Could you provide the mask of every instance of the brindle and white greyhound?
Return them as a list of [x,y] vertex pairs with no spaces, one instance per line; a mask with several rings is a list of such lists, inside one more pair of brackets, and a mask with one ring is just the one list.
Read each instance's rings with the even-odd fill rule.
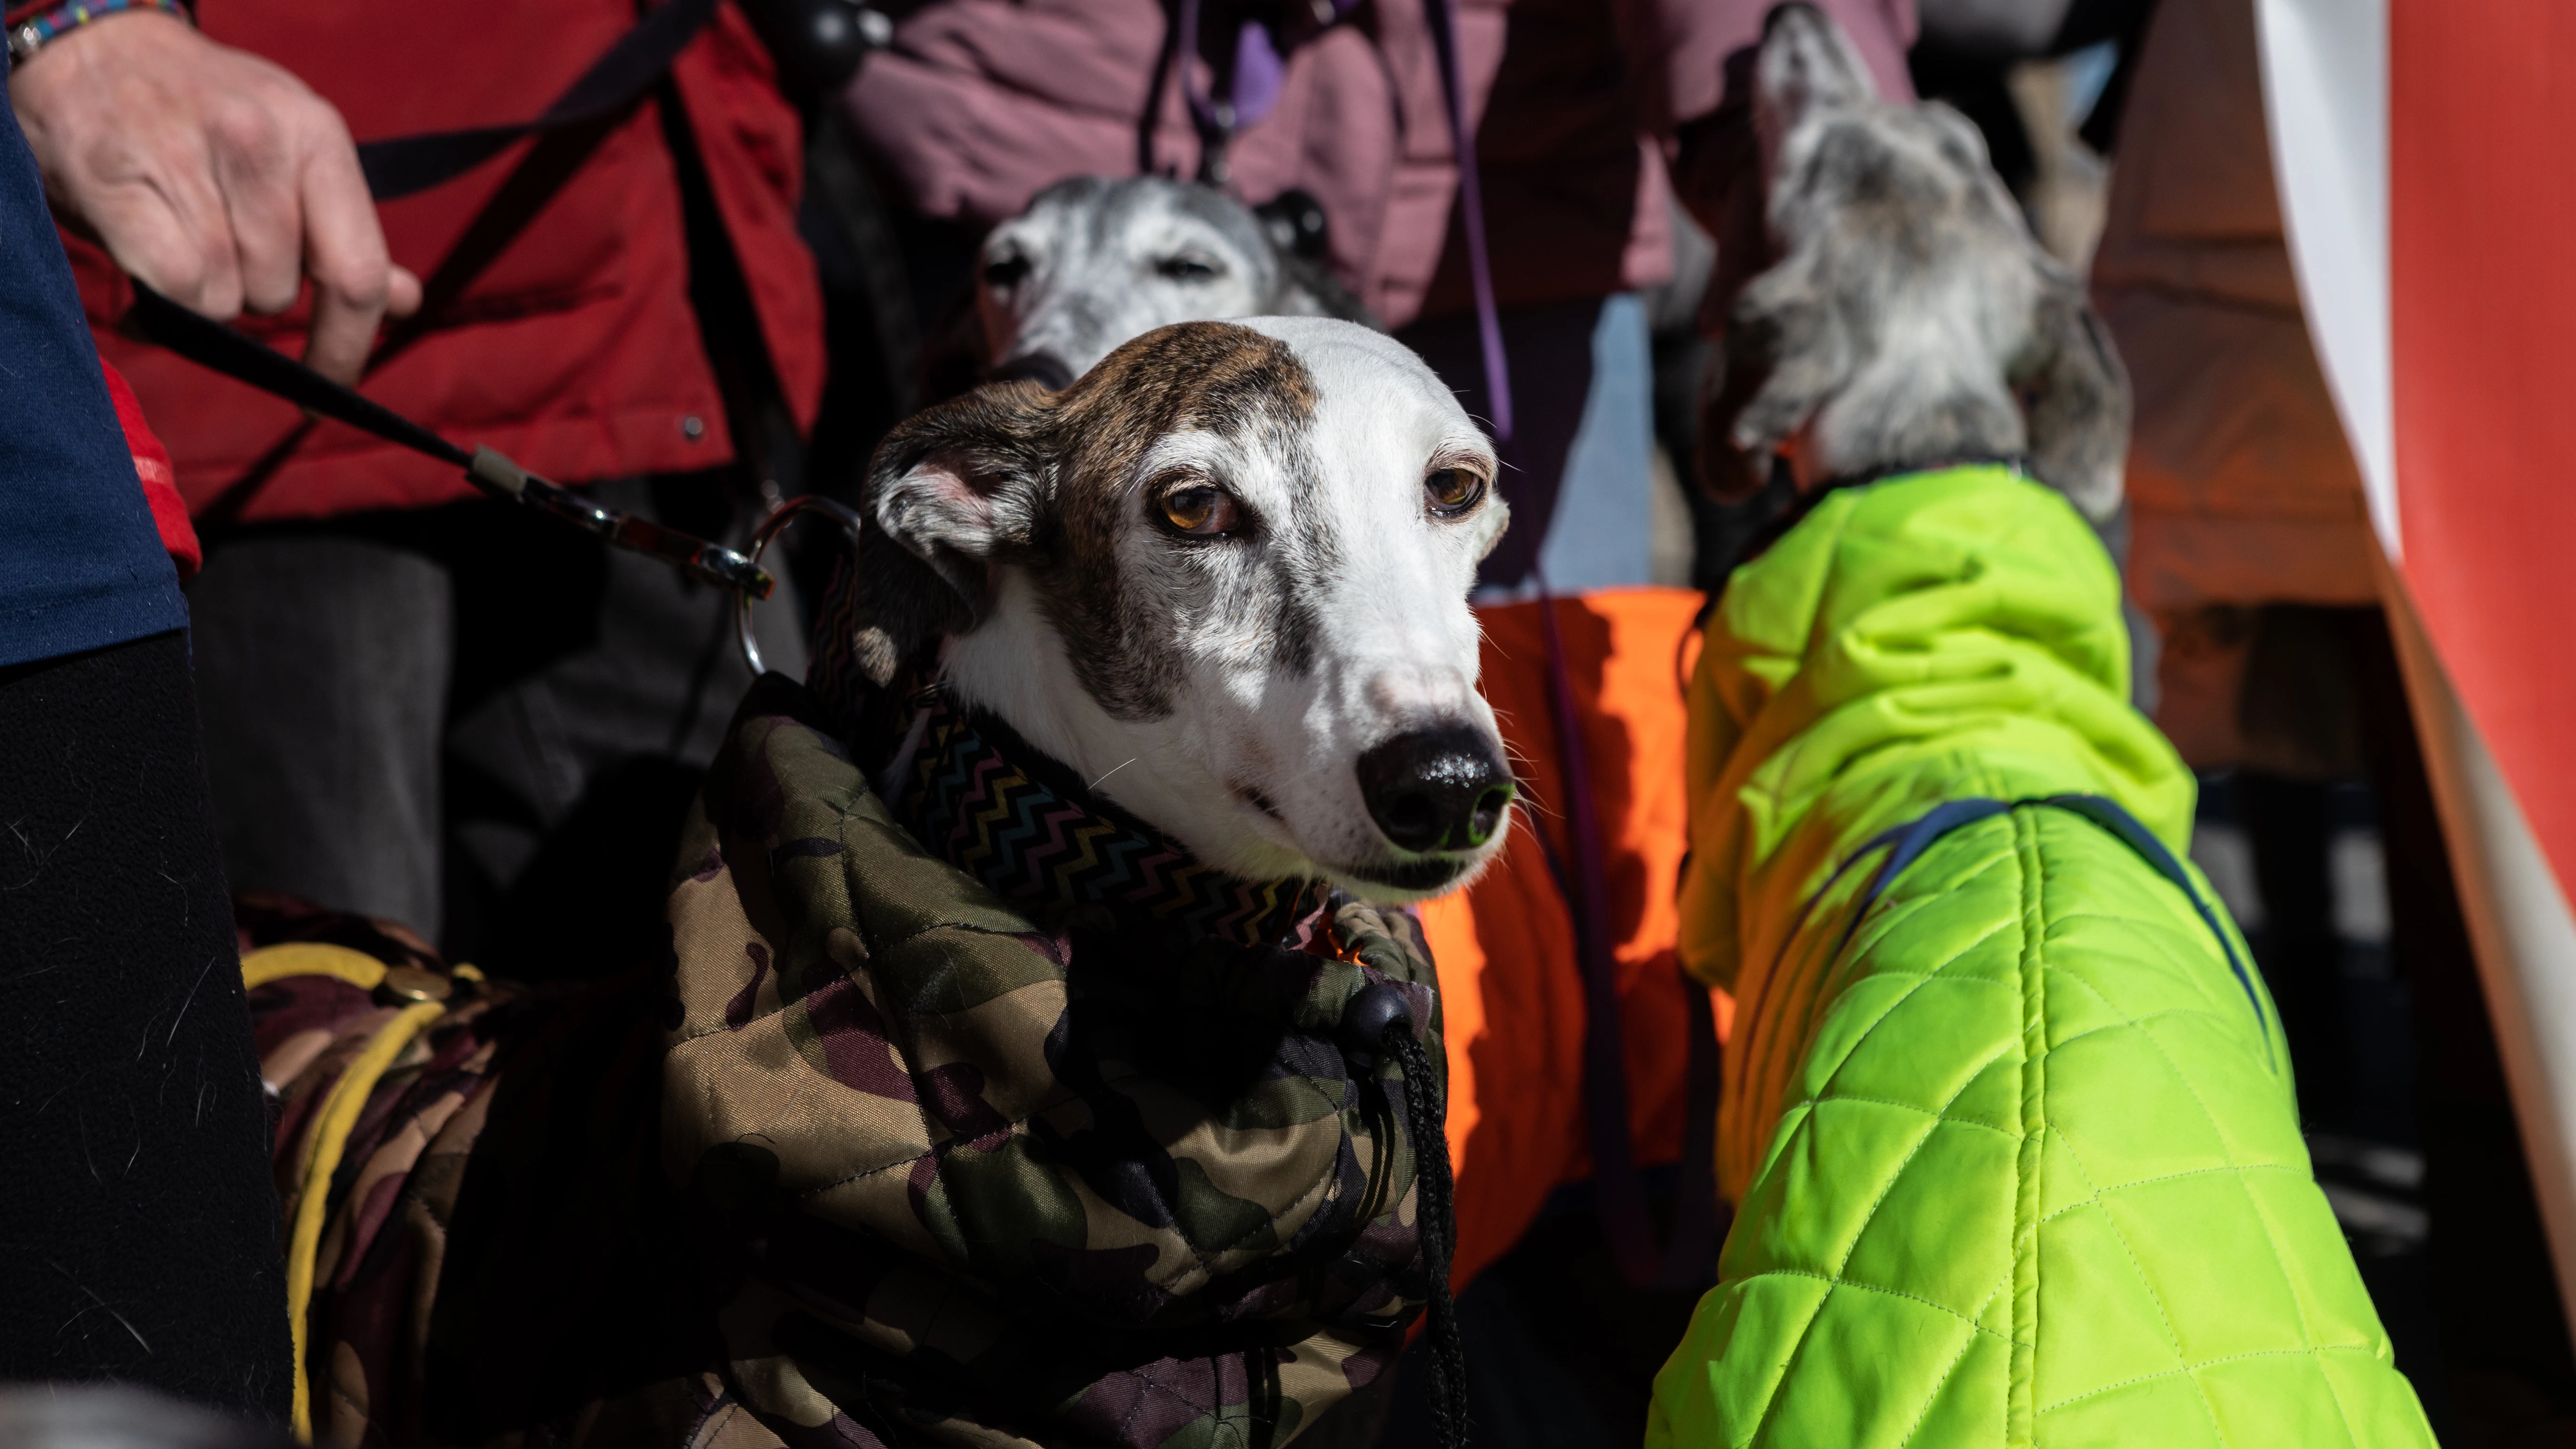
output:
[[1409,350],[1362,326],[1325,318],[1273,317],[1164,326],[1122,345],[1060,392],[1023,381],[995,384],[907,420],[879,448],[869,478],[858,667],[881,684],[936,639],[944,685],[960,703],[985,709],[1208,864],[1248,880],[1319,877],[1369,899],[1407,901],[1460,885],[1502,848],[1513,789],[1491,708],[1478,691],[1479,629],[1466,601],[1478,563],[1506,527],[1492,446],[1427,366]]

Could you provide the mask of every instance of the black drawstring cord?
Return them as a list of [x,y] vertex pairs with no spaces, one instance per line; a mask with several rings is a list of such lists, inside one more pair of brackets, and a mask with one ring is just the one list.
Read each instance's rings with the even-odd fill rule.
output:
[[1408,1131],[1413,1136],[1421,1198],[1417,1226],[1429,1279],[1428,1336],[1434,1375],[1430,1401],[1443,1449],[1464,1449],[1468,1430],[1468,1395],[1463,1343],[1449,1280],[1455,1233],[1453,1181],[1445,1133],[1445,1095],[1426,1051],[1406,1019],[1384,1038],[1405,1080]]
[[1418,1197],[1417,1231],[1428,1281],[1427,1334],[1433,1377],[1430,1399],[1440,1444],[1446,1449],[1464,1449],[1469,1434],[1468,1389],[1462,1336],[1449,1281],[1455,1242],[1454,1183],[1446,1139],[1444,1081],[1423,1044],[1402,993],[1390,984],[1374,983],[1359,991],[1344,1014],[1345,1055],[1364,1069],[1381,1049],[1395,1061],[1404,1086],[1406,1129],[1414,1148]]

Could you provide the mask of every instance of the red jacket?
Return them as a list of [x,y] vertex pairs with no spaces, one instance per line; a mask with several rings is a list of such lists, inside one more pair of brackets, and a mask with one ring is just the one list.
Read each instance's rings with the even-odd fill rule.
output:
[[[490,444],[534,471],[567,482],[706,467],[733,456],[722,405],[687,296],[687,257],[676,171],[650,100],[608,137],[435,326],[367,378],[366,393],[465,445]],[[458,0],[431,6],[327,0],[204,0],[199,17],[208,36],[282,63],[338,108],[359,140],[528,120],[635,22],[631,0]],[[332,423],[319,425],[263,481],[243,482],[247,470],[300,426],[300,411],[113,330],[131,294],[101,249],[67,239],[101,354],[128,378],[171,452],[181,490],[198,513],[246,519],[305,517],[443,503],[472,491],[455,470]],[[810,423],[825,366],[818,281],[794,226],[802,157],[798,120],[777,92],[770,60],[741,15],[727,6],[675,65],[675,79],[752,292],[789,404]],[[426,278],[528,150],[524,142],[459,179],[381,208],[393,259]],[[242,326],[282,350],[301,355],[305,312],[242,320]]]

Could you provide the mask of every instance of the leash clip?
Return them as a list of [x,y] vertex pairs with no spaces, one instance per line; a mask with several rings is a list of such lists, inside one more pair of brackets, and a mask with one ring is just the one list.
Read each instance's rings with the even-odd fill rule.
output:
[[769,598],[775,581],[750,558],[717,544],[635,516],[602,507],[525,469],[488,446],[478,446],[467,466],[468,478],[487,491],[536,509],[604,539],[612,545],[658,558],[693,578],[740,592],[745,610],[753,600]]
[[851,507],[820,495],[806,494],[782,502],[761,521],[750,540],[748,557],[734,555],[764,583],[757,595],[746,588],[739,598],[735,622],[737,642],[742,657],[755,679],[768,672],[753,629],[752,606],[755,600],[769,597],[769,576],[758,567],[769,545],[801,514],[817,512],[838,525],[848,538],[854,557],[863,537],[863,517]]

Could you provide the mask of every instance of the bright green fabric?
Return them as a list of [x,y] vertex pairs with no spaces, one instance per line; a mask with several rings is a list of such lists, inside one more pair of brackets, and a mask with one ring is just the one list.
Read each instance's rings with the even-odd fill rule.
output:
[[1709,631],[1692,689],[1693,860],[1684,887],[1684,955],[1697,973],[1737,993],[1720,1125],[1720,1179],[1740,1209],[1713,1289],[1657,1383],[1649,1446],[2290,1446],[2430,1444],[2431,1437],[2310,1169],[2271,1003],[2251,999],[2187,898],[2106,829],[2060,809],[2026,808],[1952,832],[1894,880],[1842,951],[1835,950],[1874,861],[1850,871],[1802,915],[1834,867],[1874,836],[1947,800],[2092,793],[2119,801],[2180,854],[2188,839],[2194,782],[2170,747],[2127,703],[2128,661],[2115,570],[2090,531],[2058,495],[1993,467],[1900,478],[1835,493],[1732,581]]

